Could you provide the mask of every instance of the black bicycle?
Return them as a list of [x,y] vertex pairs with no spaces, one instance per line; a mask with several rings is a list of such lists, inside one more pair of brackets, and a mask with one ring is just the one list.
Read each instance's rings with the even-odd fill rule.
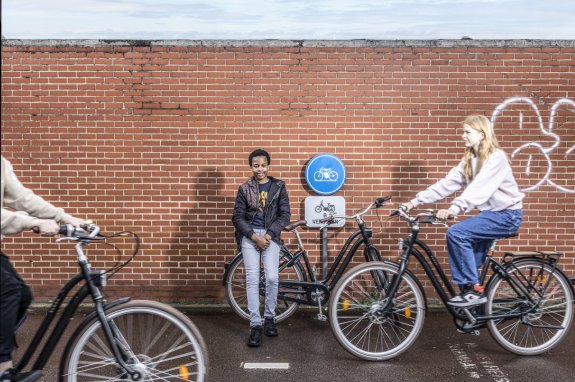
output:
[[[95,224],[88,224],[79,229],[67,224],[61,227],[59,241],[76,241],[77,260],[81,271],[65,284],[52,303],[44,319],[20,361],[16,364],[16,370],[23,372],[33,356],[38,355],[30,370],[20,375],[27,381],[33,381],[40,377],[41,373],[58,342],[82,302],[90,295],[93,301],[92,311],[79,325],[69,339],[62,356],[58,377],[62,381],[205,381],[207,376],[208,356],[205,343],[200,332],[189,318],[174,308],[159,302],[143,300],[132,300],[128,297],[109,302],[104,299],[103,290],[107,279],[127,265],[137,253],[139,248],[139,237],[131,232],[122,232],[104,236]],[[118,247],[109,243],[111,238],[127,238],[133,240],[133,252],[128,260],[117,264],[106,271],[93,269],[83,249],[92,243],[106,243],[119,251]],[[71,290],[79,284],[83,284],[69,300],[52,330],[48,330]],[[41,342],[45,339],[44,346],[39,350]]]
[[[376,247],[371,243],[372,229],[367,227],[362,217],[369,211],[382,206],[392,198],[389,196],[376,199],[363,211],[353,215],[345,216],[331,215],[319,221],[324,225],[321,229],[322,239],[322,249],[327,250],[327,227],[340,219],[355,219],[359,229],[349,236],[327,273],[322,275],[323,279],[317,280],[315,269],[310,262],[297,228],[307,225],[306,221],[302,220],[290,223],[285,229],[295,235],[298,245],[296,252],[290,251],[285,244],[281,244],[279,267],[279,284],[275,322],[284,320],[296,311],[300,304],[317,306],[319,311],[317,318],[321,320],[327,319],[322,310],[322,306],[329,300],[331,291],[343,274],[360,247],[363,247],[363,253],[366,261],[374,261],[381,260],[380,254]],[[226,263],[223,281],[227,299],[234,312],[246,320],[250,318],[247,306],[247,300],[246,277],[242,252],[240,252],[230,262]],[[260,298],[262,302],[265,295],[265,273],[260,271]]]
[[393,214],[407,222],[410,227],[410,235],[401,241],[401,256],[397,262],[390,261],[376,262],[360,265],[347,272],[333,292],[329,307],[331,329],[339,343],[353,355],[368,360],[386,360],[397,356],[408,349],[415,341],[422,329],[427,308],[427,301],[420,281],[409,269],[409,261],[414,257],[422,267],[454,321],[457,330],[464,333],[479,334],[478,330],[486,326],[497,343],[510,352],[521,355],[534,355],[546,352],[558,345],[568,332],[573,320],[573,301],[574,291],[570,281],[558,266],[561,253],[532,251],[528,252],[506,252],[500,262],[493,257],[495,241],[481,269],[480,279],[485,288],[486,303],[468,308],[458,308],[448,305],[447,301],[456,294],[434,253],[418,236],[422,223],[446,225],[437,219],[434,212],[430,211],[411,216],[402,208]]

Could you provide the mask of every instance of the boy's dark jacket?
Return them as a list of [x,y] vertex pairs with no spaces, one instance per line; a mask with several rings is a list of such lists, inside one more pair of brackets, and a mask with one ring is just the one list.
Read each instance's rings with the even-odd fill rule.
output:
[[[250,238],[253,234],[252,222],[257,212],[259,194],[258,181],[252,176],[248,181],[241,185],[238,190],[232,218],[233,223],[235,227],[235,236],[239,251],[241,245],[241,241],[244,236]],[[274,178],[270,176],[271,185],[266,206],[264,211],[265,227],[268,233],[276,243],[280,244],[280,239],[281,231],[289,224],[291,215],[288,194],[284,181]]]

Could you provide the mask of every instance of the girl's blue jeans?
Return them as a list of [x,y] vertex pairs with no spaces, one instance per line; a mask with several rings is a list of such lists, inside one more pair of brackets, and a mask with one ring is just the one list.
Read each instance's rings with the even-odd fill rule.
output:
[[[263,325],[260,313],[260,299],[259,290],[260,268],[260,261],[263,260],[263,264],[266,282],[265,289],[265,305],[264,318],[274,318],[277,301],[278,287],[278,273],[280,248],[278,244],[272,241],[266,250],[261,252],[250,238],[243,237],[241,246],[246,274],[248,308],[250,315],[250,327]],[[263,229],[254,229],[255,233],[259,235],[264,235],[267,231]]]
[[502,211],[483,211],[478,214],[452,226],[447,231],[446,239],[453,282],[461,286],[468,284],[474,285],[479,283],[479,269],[483,264],[488,250],[494,240],[514,234],[520,227],[522,220],[522,209],[512,210],[507,209]]

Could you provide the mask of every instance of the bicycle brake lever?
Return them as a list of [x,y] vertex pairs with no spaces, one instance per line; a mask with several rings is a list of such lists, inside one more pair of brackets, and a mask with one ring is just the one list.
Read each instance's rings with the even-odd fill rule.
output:
[[386,197],[381,197],[377,198],[374,202],[375,206],[375,208],[379,208],[383,206],[387,200],[388,201],[391,200],[392,197],[390,196],[384,196]]

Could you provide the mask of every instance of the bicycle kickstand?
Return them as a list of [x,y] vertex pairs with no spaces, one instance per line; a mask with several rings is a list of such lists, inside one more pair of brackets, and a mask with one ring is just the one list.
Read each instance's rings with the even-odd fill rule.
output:
[[315,297],[317,302],[319,312],[316,317],[319,321],[325,321],[327,320],[327,316],[323,313],[321,302],[323,294],[322,292],[317,289],[315,290],[317,291],[312,292],[312,297]]

